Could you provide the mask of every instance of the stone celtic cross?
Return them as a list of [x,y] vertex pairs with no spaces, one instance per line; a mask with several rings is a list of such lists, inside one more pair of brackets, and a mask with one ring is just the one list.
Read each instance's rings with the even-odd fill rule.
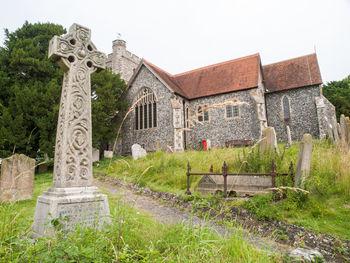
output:
[[61,97],[57,129],[55,149],[54,171],[53,188],[92,186],[92,146],[91,123],[91,93],[90,74],[97,70],[105,68],[106,58],[105,54],[96,50],[96,48],[90,39],[91,35],[91,30],[77,24],[73,24],[70,28],[68,34],[62,37],[58,36],[54,36],[50,42],[48,55],[50,59],[58,60],[61,67],[64,71],[64,76]]

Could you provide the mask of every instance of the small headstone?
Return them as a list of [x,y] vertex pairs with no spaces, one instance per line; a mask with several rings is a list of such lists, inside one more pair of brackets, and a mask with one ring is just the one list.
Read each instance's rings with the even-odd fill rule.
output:
[[99,149],[93,148],[92,148],[92,162],[98,162],[100,159],[99,152],[100,154]]
[[33,198],[34,178],[35,164],[35,160],[22,154],[16,154],[8,158],[3,159],[1,167],[0,189],[0,193],[1,201],[6,202],[10,202],[14,201],[31,199]]
[[346,148],[347,147],[346,142],[346,125],[345,116],[343,113],[340,117],[340,128],[341,144],[343,148]]
[[37,171],[40,175],[40,173],[43,173],[47,172],[48,168],[48,165],[44,163],[42,164],[40,164],[37,169]]
[[326,116],[325,118],[326,124],[328,137],[331,141],[333,145],[335,142],[333,134],[333,129],[332,125],[327,118]]
[[299,149],[299,153],[298,157],[294,186],[296,187],[300,187],[298,186],[304,187],[305,179],[309,176],[311,163],[312,153],[312,138],[311,134],[304,134],[304,135],[300,143]]
[[288,148],[291,147],[292,143],[291,131],[289,125],[287,125],[286,127],[287,135],[287,139],[288,141],[287,144],[288,142],[287,146]]
[[106,151],[105,149],[104,154],[104,158],[109,158],[109,159],[113,158],[113,151]]
[[323,255],[318,251],[313,249],[297,248],[290,252],[289,256],[298,260],[298,262],[324,262],[323,259]]
[[337,122],[335,118],[332,118],[332,123],[333,131],[334,141],[335,145],[338,145],[339,143],[339,136],[337,126]]
[[133,160],[137,160],[139,158],[145,157],[147,154],[146,150],[141,147],[141,145],[137,144],[133,144],[131,148]]
[[47,189],[42,195],[38,197],[31,234],[35,237],[46,236],[53,236],[57,230],[52,223],[54,218],[60,222],[60,229],[65,233],[73,230],[75,226],[100,228],[105,223],[110,223],[108,198],[97,187],[93,186],[92,165],[91,110],[91,94],[90,75],[98,69],[105,69],[106,55],[98,51],[90,39],[91,30],[82,26],[74,24],[69,29],[69,33],[61,37],[54,35],[49,44],[49,59],[61,60],[59,64],[64,72],[63,82],[57,128],[53,180],[53,187]]
[[260,144],[261,150],[261,155],[263,155],[265,151],[272,150],[276,151],[279,155],[279,150],[277,146],[277,140],[275,131],[273,127],[267,127],[263,130],[262,135],[262,139]]
[[206,140],[207,144],[207,148],[208,150],[211,149],[211,140],[209,139]]
[[345,139],[347,147],[348,149],[350,146],[350,121],[349,117],[346,117],[345,120]]

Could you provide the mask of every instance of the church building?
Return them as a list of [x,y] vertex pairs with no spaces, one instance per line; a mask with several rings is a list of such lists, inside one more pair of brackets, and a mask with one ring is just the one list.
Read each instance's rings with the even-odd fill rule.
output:
[[148,151],[164,150],[181,151],[188,149],[199,149],[201,141],[205,140],[213,147],[221,147],[251,143],[259,139],[264,128],[268,126],[274,127],[278,141],[287,141],[288,126],[293,140],[298,141],[306,133],[310,133],[314,139],[325,138],[328,123],[335,121],[335,108],[322,94],[322,80],[316,54],[311,54],[263,66],[259,53],[204,67],[179,74],[173,75],[126,50],[126,44],[124,40],[118,39],[113,42],[113,53],[108,56],[107,66],[114,73],[119,73],[128,84],[125,98],[129,105],[134,105],[134,109],[128,116],[122,128],[122,137],[116,150],[116,154],[127,154],[131,152],[131,146],[137,142]]

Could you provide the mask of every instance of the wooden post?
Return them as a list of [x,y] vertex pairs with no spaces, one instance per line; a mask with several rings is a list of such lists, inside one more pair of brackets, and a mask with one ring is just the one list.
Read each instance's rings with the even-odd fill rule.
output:
[[276,164],[275,166],[274,160],[272,160],[270,168],[271,168],[272,184],[273,189],[275,186],[276,188],[276,177],[277,173],[276,172]]
[[224,196],[226,199],[227,195],[227,166],[225,160],[222,168],[222,172],[224,179]]
[[185,194],[187,195],[191,195],[190,188],[190,175],[191,167],[188,161],[187,174],[186,172],[187,178],[187,190]]

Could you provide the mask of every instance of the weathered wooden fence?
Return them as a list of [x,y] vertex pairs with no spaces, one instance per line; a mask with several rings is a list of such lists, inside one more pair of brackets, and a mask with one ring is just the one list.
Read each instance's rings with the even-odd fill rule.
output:
[[190,176],[193,175],[203,175],[201,176],[208,175],[221,175],[223,176],[224,184],[224,190],[223,188],[224,197],[227,197],[227,176],[271,176],[272,178],[272,188],[276,187],[276,177],[281,176],[286,176],[291,175],[293,182],[294,180],[293,164],[291,161],[289,168],[289,172],[287,173],[278,173],[276,172],[276,168],[277,168],[274,162],[274,160],[272,160],[270,167],[271,171],[268,173],[247,173],[249,172],[243,173],[228,173],[228,168],[226,162],[224,161],[222,168],[222,172],[220,173],[214,173],[213,170],[213,164],[210,168],[210,172],[208,173],[191,173],[191,167],[189,163],[188,161],[188,163],[187,174],[186,172],[187,178],[187,190],[184,194],[191,195],[190,188]]

